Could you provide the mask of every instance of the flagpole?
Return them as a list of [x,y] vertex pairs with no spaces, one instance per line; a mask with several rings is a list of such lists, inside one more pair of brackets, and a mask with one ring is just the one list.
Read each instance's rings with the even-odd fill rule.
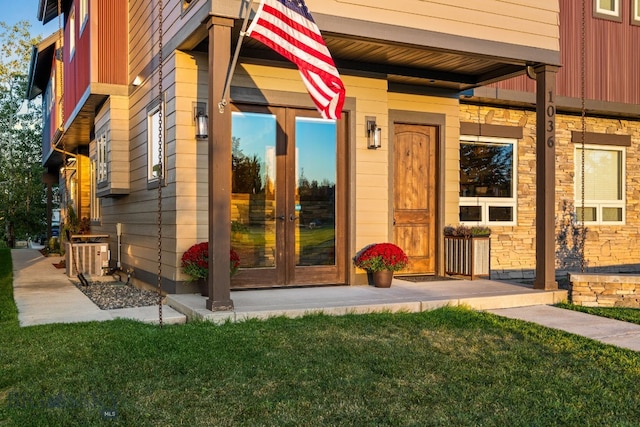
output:
[[249,2],[240,33],[232,61],[230,65],[226,79],[221,101],[218,104],[218,108],[220,113],[224,112],[225,107],[227,104],[226,96],[229,91],[232,77],[236,67],[240,49],[243,39],[246,34],[246,30],[251,9],[253,0],[249,0]]

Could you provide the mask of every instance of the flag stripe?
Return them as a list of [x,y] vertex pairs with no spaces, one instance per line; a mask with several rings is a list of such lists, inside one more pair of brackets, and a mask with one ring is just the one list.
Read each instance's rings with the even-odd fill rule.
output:
[[345,88],[329,52],[316,25],[302,0],[261,0],[257,13],[247,32],[249,36],[263,43],[297,65],[304,83],[314,103],[323,117],[335,119],[340,118],[345,96]]
[[294,23],[287,23],[288,27],[280,27],[281,23],[287,18],[285,17],[279,20],[274,14],[270,17],[266,17],[262,25],[264,29],[278,35],[289,43],[298,47],[303,50],[308,54],[312,56],[318,57],[329,64],[335,66],[328,50],[322,39],[315,38],[312,34],[308,34],[305,27],[299,26]]

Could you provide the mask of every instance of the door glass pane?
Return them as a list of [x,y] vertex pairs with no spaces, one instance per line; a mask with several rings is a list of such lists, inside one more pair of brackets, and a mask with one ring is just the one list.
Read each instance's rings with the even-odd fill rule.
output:
[[296,266],[327,265],[336,265],[335,252],[336,235],[335,228],[335,203],[337,134],[335,121],[297,117],[296,122],[296,154],[295,216],[298,220],[295,235]]
[[275,156],[276,138],[276,117],[270,114],[236,112],[232,113],[232,186],[231,217],[232,221],[231,246],[239,255],[241,268],[275,267],[276,238],[275,210],[276,178]]

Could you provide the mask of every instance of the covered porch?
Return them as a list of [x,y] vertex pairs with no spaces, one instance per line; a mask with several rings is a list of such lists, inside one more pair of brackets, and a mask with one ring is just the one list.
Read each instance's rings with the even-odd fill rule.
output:
[[549,305],[567,300],[568,291],[563,289],[548,291],[534,289],[531,285],[514,282],[487,280],[450,280],[419,282],[415,283],[405,280],[394,278],[391,288],[378,288],[371,286],[340,286],[285,288],[280,289],[231,291],[231,297],[234,302],[233,311],[212,311],[206,308],[207,298],[198,294],[171,294],[166,297],[165,304],[186,316],[188,320],[204,320],[216,322],[239,321],[250,319],[262,319],[279,316],[298,317],[313,313],[323,313],[329,315],[359,314],[375,312],[420,312],[446,306],[464,306],[479,310],[485,310],[520,307],[536,305]]

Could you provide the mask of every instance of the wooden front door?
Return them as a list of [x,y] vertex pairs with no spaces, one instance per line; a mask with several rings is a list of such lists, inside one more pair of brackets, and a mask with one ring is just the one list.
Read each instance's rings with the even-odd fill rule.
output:
[[322,120],[315,111],[286,108],[246,106],[236,105],[232,114],[232,157],[231,246],[240,255],[240,271],[232,280],[232,288],[274,287],[346,283],[345,251],[346,233],[346,156],[340,155],[345,149],[345,121]]
[[395,123],[394,128],[394,204],[393,208],[394,240],[397,245],[404,249],[410,260],[408,267],[403,273],[416,274],[435,274],[436,261],[436,178],[437,174],[436,167],[437,130],[435,126],[402,124]]

